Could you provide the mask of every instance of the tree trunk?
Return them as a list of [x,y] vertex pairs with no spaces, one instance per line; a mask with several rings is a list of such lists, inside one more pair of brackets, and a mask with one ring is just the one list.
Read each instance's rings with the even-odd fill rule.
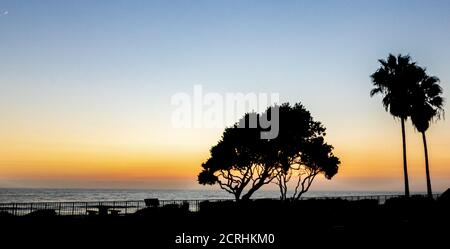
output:
[[249,200],[253,193],[256,192],[257,189],[259,189],[259,187],[255,188],[257,187],[252,187],[254,188],[249,189],[249,191],[245,194],[242,196],[242,200],[246,200],[245,201]]
[[251,188],[250,188],[248,192],[242,196],[242,200],[249,200],[250,198],[253,194],[254,193],[264,185],[264,181],[262,180],[260,180],[256,185]]
[[235,195],[235,201],[238,202],[240,201],[240,196],[236,194]]
[[405,124],[405,119],[403,118],[401,118],[402,137],[403,149],[403,159],[404,175],[405,193],[405,197],[408,198],[409,198],[410,195],[409,190],[409,185],[408,174],[407,165],[406,146]]
[[432,193],[431,180],[429,168],[429,164],[428,153],[426,137],[425,132],[422,132],[423,143],[424,147],[425,160],[426,174],[427,192],[428,197],[431,198],[433,197]]

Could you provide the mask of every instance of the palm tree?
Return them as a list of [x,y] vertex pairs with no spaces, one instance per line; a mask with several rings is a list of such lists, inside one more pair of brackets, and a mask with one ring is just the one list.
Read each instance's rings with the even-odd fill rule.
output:
[[385,109],[396,118],[400,119],[401,123],[403,150],[403,165],[404,175],[405,197],[409,197],[409,185],[407,165],[406,150],[405,123],[411,112],[411,103],[413,86],[417,85],[420,80],[423,79],[424,70],[416,65],[416,63],[411,61],[410,55],[403,55],[399,54],[397,57],[391,54],[390,53],[386,60],[380,59],[379,62],[381,66],[376,72],[371,75],[372,82],[374,87],[370,93],[371,97],[377,94],[382,94],[383,96],[382,102]]
[[428,149],[427,147],[426,132],[434,118],[439,119],[443,111],[444,99],[441,97],[442,89],[439,85],[439,79],[436,77],[430,77],[425,75],[423,80],[416,86],[414,93],[414,99],[412,103],[411,120],[415,128],[422,133],[423,145],[424,145],[425,163],[426,175],[427,191],[428,197],[432,199],[432,194],[431,179],[429,170]]

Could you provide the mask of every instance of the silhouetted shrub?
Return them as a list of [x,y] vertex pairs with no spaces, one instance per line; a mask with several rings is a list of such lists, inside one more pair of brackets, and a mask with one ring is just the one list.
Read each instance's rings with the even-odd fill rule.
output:
[[147,207],[145,208],[137,210],[135,213],[132,214],[135,216],[152,216],[156,214],[157,214],[157,212],[158,208],[152,207]]
[[379,206],[378,200],[374,199],[361,199],[363,200],[350,201],[349,204],[351,207],[358,208],[374,208],[378,206]]
[[36,210],[28,214],[27,215],[27,216],[34,217],[49,217],[56,216],[56,211],[53,209],[43,209],[39,210]]
[[204,213],[207,212],[207,213],[214,212],[219,212],[223,211],[236,209],[237,207],[236,203],[234,201],[230,200],[231,201],[204,201],[200,203],[200,211]]
[[387,199],[384,205],[385,207],[392,208],[397,208],[402,209],[406,208],[413,209],[418,209],[433,206],[435,202],[434,200],[427,197],[427,196],[418,195],[414,195],[409,198],[403,197],[399,197],[391,198]]
[[6,211],[0,211],[0,217],[13,217],[14,215]]
[[441,203],[445,203],[450,204],[450,188],[449,188],[439,196],[437,200]]
[[166,210],[176,210],[180,209],[180,205],[178,204],[167,204],[163,206],[162,205],[161,209]]
[[134,215],[139,216],[157,216],[163,214],[181,214],[189,212],[189,204],[188,202],[184,202],[180,204],[174,203],[166,204],[162,206],[157,207],[153,206],[148,207],[138,210],[134,213]]
[[185,211],[189,211],[189,202],[184,201],[181,205],[180,208],[181,210]]

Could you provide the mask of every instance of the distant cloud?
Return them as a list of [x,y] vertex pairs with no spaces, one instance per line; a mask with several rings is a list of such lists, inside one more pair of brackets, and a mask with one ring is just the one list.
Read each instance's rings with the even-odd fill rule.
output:
[[9,14],[9,11],[5,10],[0,10],[0,16],[5,16]]

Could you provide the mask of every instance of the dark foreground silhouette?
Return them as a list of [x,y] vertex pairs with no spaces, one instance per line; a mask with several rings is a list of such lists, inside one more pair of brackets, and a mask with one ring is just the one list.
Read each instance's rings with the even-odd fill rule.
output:
[[[257,200],[237,204],[233,202],[202,202],[199,212],[192,213],[184,206],[148,207],[131,215],[83,216],[56,216],[50,211],[39,211],[27,216],[19,217],[10,216],[4,213],[0,215],[2,248],[119,248],[305,248],[310,245],[316,248],[339,246],[365,248],[369,246],[379,246],[383,248],[394,245],[412,246],[418,243],[425,243],[430,246],[446,245],[450,226],[450,198],[449,193],[437,201],[419,197],[408,199],[389,199],[383,206],[372,200],[348,201],[340,200],[309,200],[293,202],[284,202],[269,200]],[[202,239],[209,235],[208,244]],[[251,240],[252,235],[259,241]]]

